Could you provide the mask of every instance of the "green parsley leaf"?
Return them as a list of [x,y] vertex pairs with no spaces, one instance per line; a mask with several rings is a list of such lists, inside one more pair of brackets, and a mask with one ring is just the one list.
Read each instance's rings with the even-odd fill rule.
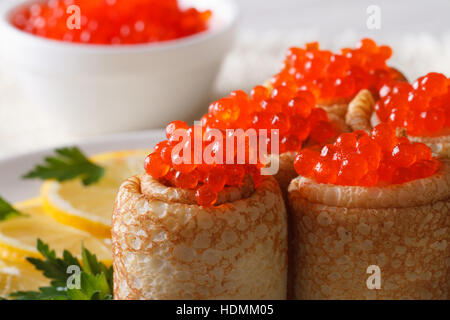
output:
[[79,177],[84,185],[87,186],[97,182],[101,179],[104,174],[105,169],[90,161],[77,147],[59,148],[55,150],[56,154],[54,157],[45,157],[45,164],[38,165],[31,171],[22,177],[28,179],[32,179],[36,178],[43,179],[55,179],[60,182],[74,179]]
[[67,294],[71,300],[107,300],[112,299],[112,295],[108,281],[105,274],[103,273],[95,275],[84,272],[81,273],[80,289],[68,289]]
[[67,272],[68,267],[73,265],[77,266],[81,268],[81,266],[77,258],[76,258],[69,252],[65,250],[63,253],[63,259],[57,258],[55,251],[50,249],[48,245],[43,242],[42,240],[38,239],[37,242],[37,249],[46,260],[42,260],[38,258],[27,258],[28,262],[29,262],[38,270],[42,271],[44,276],[52,280],[51,282],[52,286],[57,287],[65,287],[67,283],[67,279],[71,276]]
[[24,214],[18,211],[9,203],[1,197],[0,198],[0,221],[4,221],[14,217],[20,216],[24,216]]
[[21,291],[10,294],[10,297],[16,300],[69,300],[66,292],[62,288],[52,287],[42,287],[37,291]]
[[[108,267],[98,261],[97,257],[88,250],[82,247],[82,263],[68,251],[64,251],[62,258],[57,258],[55,251],[50,249],[48,245],[38,239],[37,244],[38,251],[43,255],[44,259],[30,258],[26,259],[35,266],[35,268],[43,272],[44,276],[51,279],[51,286],[39,288],[39,291],[23,291],[12,293],[9,297],[20,300],[109,300],[113,298],[113,267]],[[67,284],[73,274],[68,271],[69,266],[75,266],[80,268],[80,288],[67,288]]]
[[94,275],[104,274],[111,292],[113,288],[113,270],[112,266],[107,267],[102,263],[98,261],[97,257],[88,250],[82,246],[82,263],[84,271],[89,274]]

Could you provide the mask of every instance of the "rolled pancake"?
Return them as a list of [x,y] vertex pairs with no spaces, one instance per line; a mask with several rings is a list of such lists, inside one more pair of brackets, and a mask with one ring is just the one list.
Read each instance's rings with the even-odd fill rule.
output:
[[370,91],[365,89],[360,91],[350,103],[345,119],[346,123],[352,131],[361,130],[368,132],[372,130],[371,117],[374,112],[375,101]]
[[284,196],[287,201],[287,190],[290,182],[298,175],[294,168],[294,162],[297,152],[285,152],[278,157],[275,155],[270,155],[270,161],[269,166],[274,161],[279,161],[279,168],[278,172],[273,176],[277,181]]
[[278,185],[274,178],[265,176],[260,186],[255,190],[249,178],[241,188],[227,188],[219,194],[218,206],[210,207],[202,207],[196,204],[194,191],[178,189],[165,186],[147,175],[130,178],[120,187],[113,215],[112,239],[113,245],[114,299],[286,299],[287,273],[287,229],[285,205]]
[[[444,159],[444,164],[438,173],[428,178],[413,181],[400,185],[381,187],[340,186],[328,184],[320,184],[303,177],[299,177],[293,180],[289,188],[289,199],[293,224],[292,263],[295,267],[289,280],[294,283],[294,298],[299,299],[450,299],[450,180],[449,161]],[[380,268],[381,289],[369,289],[367,283],[370,275],[366,269],[374,265]]]
[[409,139],[414,142],[420,142],[425,144],[430,147],[433,152],[441,157],[450,158],[450,129],[446,129],[441,136],[431,137],[424,137],[408,136]]
[[[346,101],[341,99],[339,100],[326,102],[324,101],[320,101],[317,105],[317,107],[324,109],[327,113],[330,118],[330,114],[331,116],[331,120],[339,119],[343,120],[344,119],[347,112],[348,106],[349,101]],[[340,122],[336,124],[340,125]]]

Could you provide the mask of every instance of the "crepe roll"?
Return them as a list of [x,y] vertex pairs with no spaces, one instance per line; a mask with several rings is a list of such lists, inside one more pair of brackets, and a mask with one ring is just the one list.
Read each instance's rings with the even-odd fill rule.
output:
[[289,199],[293,224],[292,263],[295,266],[291,280],[294,284],[294,298],[299,299],[450,299],[450,179],[449,162],[445,160],[439,171],[429,177],[395,185],[359,186],[346,186],[322,183],[318,183],[313,179],[300,176],[293,180],[289,188]]
[[275,179],[268,176],[263,177],[261,184],[255,189],[251,179],[245,179],[245,183],[238,187],[227,187],[220,192],[216,204],[211,207],[204,207],[197,204],[193,190],[183,189],[167,186],[146,174],[128,179],[120,188],[114,209],[112,233],[114,278],[114,298],[130,300],[139,299],[286,299],[287,289],[287,234],[286,211],[280,189]]

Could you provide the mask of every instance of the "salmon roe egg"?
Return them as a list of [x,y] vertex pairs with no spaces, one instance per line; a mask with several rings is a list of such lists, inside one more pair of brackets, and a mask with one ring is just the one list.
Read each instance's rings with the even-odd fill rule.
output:
[[172,136],[173,136],[176,131],[177,130],[182,129],[180,130],[185,130],[189,129],[189,126],[184,121],[176,120],[177,121],[173,121],[166,126],[166,136],[168,139]]
[[393,82],[389,84],[385,84],[380,90],[380,95],[381,99],[376,102],[375,111],[380,121],[391,124],[397,127],[406,128],[409,135],[416,136],[432,136],[437,135],[444,130],[450,128],[450,80],[446,78],[443,74],[433,72],[419,78],[412,84]]
[[217,191],[213,190],[211,187],[204,185],[202,186],[196,190],[195,196],[198,204],[202,206],[213,206],[217,201],[218,195]]
[[[32,3],[22,8],[12,16],[11,23],[16,27],[26,32],[39,36],[57,40],[89,44],[115,45],[148,43],[171,40],[186,37],[207,30],[209,19],[211,15],[211,11],[199,11],[194,8],[181,8],[176,0],[51,0]],[[76,17],[77,11],[73,10],[73,5],[78,6],[80,17]]]
[[226,176],[224,171],[220,169],[214,169],[209,172],[208,173],[205,179],[205,185],[207,185],[211,189],[217,192],[221,191],[224,187],[226,184],[227,180],[227,176]]
[[406,138],[397,138],[394,127],[382,123],[375,127],[370,134],[357,131],[340,135],[333,144],[323,146],[320,153],[309,149],[301,149],[294,162],[295,171],[300,175],[314,179],[320,183],[354,186],[374,186],[380,184],[398,184],[431,176],[440,168],[440,161],[433,158],[429,147],[421,143],[412,143]]
[[327,159],[319,159],[316,163],[313,170],[316,181],[320,183],[335,183],[337,179],[338,169],[335,162],[333,160]]
[[170,168],[168,164],[164,162],[159,153],[153,153],[146,157],[144,167],[147,173],[151,175],[155,178],[159,178],[165,176],[168,172]]
[[318,160],[320,155],[318,152],[308,149],[302,149],[297,155],[294,162],[295,169],[297,173],[303,176],[312,176],[314,172],[314,168]]

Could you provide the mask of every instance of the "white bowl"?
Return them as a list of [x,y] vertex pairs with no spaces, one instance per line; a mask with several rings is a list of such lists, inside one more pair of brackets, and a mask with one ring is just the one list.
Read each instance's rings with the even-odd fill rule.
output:
[[14,27],[9,20],[18,7],[31,1],[7,2],[0,10],[0,51],[9,70],[16,75],[20,85],[33,103],[40,107],[44,115],[64,124],[69,132],[85,135],[151,128],[159,128],[176,119],[191,120],[206,110],[210,90],[223,60],[233,41],[238,13],[236,5],[230,0],[185,0],[180,3],[202,9],[211,9],[213,13],[209,30],[193,36],[176,40],[152,44],[113,46],[87,45],[51,40],[26,33]]

